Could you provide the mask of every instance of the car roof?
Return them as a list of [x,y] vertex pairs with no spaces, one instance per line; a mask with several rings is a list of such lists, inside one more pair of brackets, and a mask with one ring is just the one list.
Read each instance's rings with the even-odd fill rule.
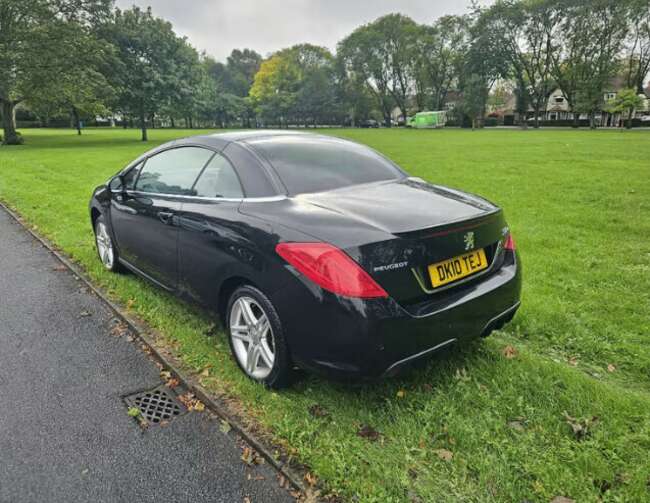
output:
[[267,140],[275,137],[279,139],[290,137],[301,137],[312,140],[318,138],[330,141],[339,139],[334,137],[310,132],[291,130],[244,130],[242,131],[234,131],[205,135],[187,137],[173,141],[173,145],[194,144],[205,145],[213,148],[222,149],[231,143],[253,143],[257,140]]

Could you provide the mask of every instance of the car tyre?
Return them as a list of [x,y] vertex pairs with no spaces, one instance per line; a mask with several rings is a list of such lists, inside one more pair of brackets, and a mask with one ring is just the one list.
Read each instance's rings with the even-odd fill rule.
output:
[[229,344],[235,360],[240,368],[248,377],[269,387],[277,389],[288,386],[292,379],[293,373],[289,349],[285,341],[282,325],[276,310],[271,302],[265,294],[255,287],[247,285],[237,288],[231,295],[227,307],[226,326]]
[[106,223],[102,215],[100,215],[95,221],[94,229],[95,235],[95,243],[99,258],[103,266],[108,270],[112,272],[121,272],[124,270],[119,261],[119,257],[118,252],[114,244]]

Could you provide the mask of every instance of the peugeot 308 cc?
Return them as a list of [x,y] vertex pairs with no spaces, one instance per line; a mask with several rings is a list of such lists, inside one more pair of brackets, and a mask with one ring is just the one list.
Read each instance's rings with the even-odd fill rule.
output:
[[182,297],[193,299],[214,310],[221,318],[236,362],[250,378],[275,387],[286,384],[295,366],[341,378],[367,378],[392,375],[405,366],[455,342],[486,335],[511,320],[520,304],[521,268],[513,239],[501,209],[483,198],[412,177],[388,159],[365,146],[334,137],[286,131],[246,131],[195,137],[169,142],[141,156],[94,192],[89,204],[99,257],[108,271],[129,270]]

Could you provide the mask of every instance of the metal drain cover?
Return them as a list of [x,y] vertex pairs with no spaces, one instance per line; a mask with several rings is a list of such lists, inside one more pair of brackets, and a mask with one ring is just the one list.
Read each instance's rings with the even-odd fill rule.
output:
[[158,424],[164,421],[168,421],[179,415],[187,411],[184,407],[175,397],[172,392],[162,385],[154,389],[137,393],[124,397],[124,399],[128,407],[136,407],[140,410],[141,418],[152,424]]

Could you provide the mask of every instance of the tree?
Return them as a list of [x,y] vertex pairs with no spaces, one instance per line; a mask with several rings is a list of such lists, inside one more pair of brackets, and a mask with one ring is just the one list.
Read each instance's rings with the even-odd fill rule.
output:
[[627,39],[627,49],[626,76],[627,86],[635,89],[637,93],[642,93],[646,77],[650,71],[650,0],[631,0],[629,35]]
[[634,112],[642,106],[644,101],[643,97],[638,95],[635,89],[631,88],[620,90],[615,98],[607,103],[607,110],[612,113],[623,113],[627,112],[626,127],[627,129],[631,129]]
[[152,117],[163,107],[174,101],[186,99],[191,93],[191,85],[194,65],[198,57],[195,50],[189,46],[185,39],[176,36],[170,23],[152,15],[151,9],[144,10],[134,7],[127,11],[116,10],[113,24],[106,31],[106,37],[116,45],[119,57],[119,62],[113,75],[118,93],[117,106],[123,114],[132,114],[138,117],[143,141],[147,141],[147,118]]
[[578,125],[579,113],[588,113],[591,128],[595,127],[594,114],[603,106],[604,89],[618,71],[618,56],[621,51],[626,33],[629,12],[627,3],[616,0],[555,0],[553,15],[559,18],[557,22],[549,24],[547,28],[555,46],[551,59],[551,75],[559,86],[574,115],[574,126]]
[[459,110],[470,117],[473,129],[482,126],[483,120],[490,91],[499,78],[507,78],[510,69],[508,57],[501,39],[500,33],[492,29],[489,16],[485,15],[481,8],[476,7],[470,19],[471,23],[470,33],[471,37],[470,47],[465,58],[460,83],[461,95],[462,97]]
[[414,63],[418,31],[416,23],[409,18],[400,14],[391,14],[381,17],[372,23],[360,27],[338,44],[338,52],[349,79],[353,82],[364,82],[368,89],[375,97],[384,117],[384,121],[387,127],[391,127],[391,114],[393,105],[397,105],[403,114],[407,114],[407,98],[413,88],[415,68]]
[[420,109],[442,110],[445,105],[448,93],[453,87],[458,85],[464,59],[469,48],[469,30],[468,21],[465,16],[446,16],[437,20],[433,26],[421,26],[415,42],[416,68],[414,72],[417,100]]
[[379,42],[379,37],[376,31],[372,29],[371,25],[365,25],[358,28],[345,38],[338,44],[337,53],[345,73],[346,81],[354,85],[362,84],[373,97],[384,118],[385,123],[389,125],[391,120],[391,111],[393,102],[389,89],[389,82],[390,78],[383,60],[377,49]]
[[40,82],[38,92],[34,92],[28,100],[29,106],[36,111],[45,110],[71,114],[75,126],[79,135],[81,135],[81,117],[89,117],[109,113],[106,104],[114,98],[114,90],[104,75],[107,71],[113,56],[113,46],[98,37],[95,32],[96,26],[77,21],[65,23],[58,31],[68,43],[55,45],[50,57],[61,62],[58,66],[64,69],[53,78],[47,67],[39,78]]
[[[55,92],[63,102],[65,93],[72,95],[72,87],[77,87],[77,94],[88,94],[79,90],[85,80],[76,80],[80,72],[86,74],[89,57],[85,47],[79,45],[79,40],[87,40],[93,47],[92,52],[96,47],[92,38],[91,27],[95,26],[109,15],[112,0],[1,0],[0,5],[0,100],[4,133],[3,144],[22,144],[22,139],[15,130],[15,108],[19,103],[42,96],[46,91]],[[51,89],[54,81],[66,82],[61,92]]]
[[297,90],[299,77],[299,69],[287,50],[276,53],[262,63],[250,91],[250,96],[257,109],[262,116],[275,121],[279,126],[288,125],[288,116],[295,102],[295,94]]
[[539,127],[539,117],[541,110],[545,108],[549,93],[552,91],[551,64],[554,48],[551,37],[554,25],[558,19],[554,14],[554,3],[547,0],[530,0],[525,2],[514,0],[499,0],[483,13],[487,27],[499,36],[504,56],[508,60],[511,76],[516,84],[517,107],[523,127],[527,127],[526,116],[530,105],[534,109],[535,127]]
[[337,86],[333,56],[327,49],[309,44],[300,44],[276,53],[269,59],[263,62],[255,77],[254,83],[250,91],[250,95],[262,115],[286,126],[290,120],[304,125],[316,123],[336,108]]

